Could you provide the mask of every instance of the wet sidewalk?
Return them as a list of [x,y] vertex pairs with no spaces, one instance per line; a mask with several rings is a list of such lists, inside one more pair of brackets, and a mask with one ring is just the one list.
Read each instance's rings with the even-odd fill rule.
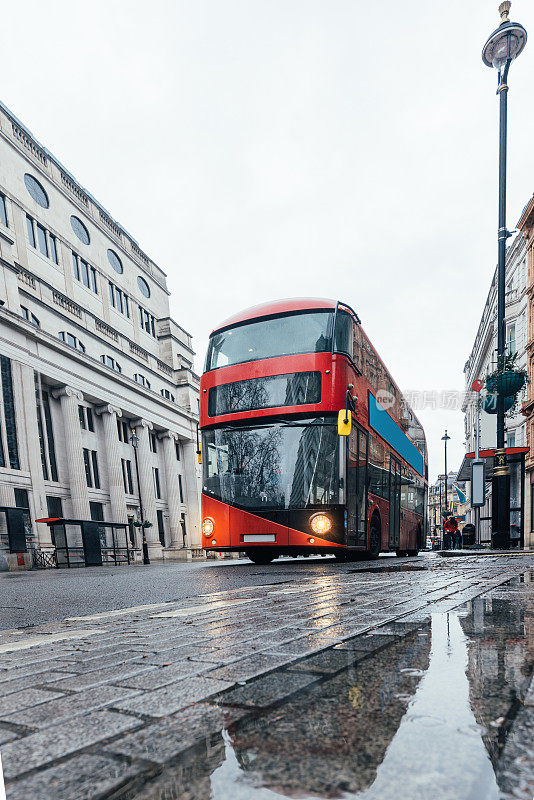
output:
[[0,637],[0,743],[9,800],[35,797],[44,800],[272,800],[279,798],[361,798],[379,800],[532,798],[534,785],[532,734],[534,727],[534,690],[529,690],[534,659],[534,576],[531,557],[510,560],[496,556],[464,560],[429,558],[397,562],[335,566],[329,576],[307,577],[305,568],[287,582],[217,593],[184,601],[121,610],[6,633]]

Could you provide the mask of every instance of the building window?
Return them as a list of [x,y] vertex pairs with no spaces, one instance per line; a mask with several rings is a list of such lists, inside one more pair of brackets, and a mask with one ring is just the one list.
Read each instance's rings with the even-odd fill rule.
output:
[[159,469],[154,467],[153,471],[154,473],[155,495],[157,499],[161,499],[161,490],[159,474]]
[[141,385],[149,389],[151,388],[151,385],[148,379],[143,375],[139,373],[135,373],[134,376],[135,381],[139,383]]
[[165,533],[163,515],[163,510],[157,510],[157,517],[158,533],[160,542],[163,548],[165,546]]
[[150,433],[150,448],[153,453],[157,453],[157,438],[155,433]]
[[161,389],[161,395],[167,399],[173,402],[175,402],[175,396],[167,389]]
[[34,226],[34,222],[32,218],[27,215],[26,217],[28,237],[30,245],[35,248],[36,244]]
[[26,489],[16,488],[14,490],[15,502],[15,506],[19,508],[24,508],[29,509],[29,501],[28,492]]
[[515,447],[516,445],[516,435],[515,431],[511,432],[507,432],[507,447]]
[[515,322],[511,323],[508,323],[506,328],[507,348],[508,354],[512,354],[517,352],[516,341],[516,326]]
[[127,459],[121,459],[123,482],[124,490],[126,494],[134,495],[132,475],[132,468],[131,461]]
[[0,194],[0,222],[6,227],[8,227],[5,197],[3,194]]
[[94,421],[93,414],[91,409],[79,404],[78,409],[80,423],[80,427],[85,430],[90,430],[88,431],[94,432]]
[[144,278],[138,275],[137,281],[139,289],[142,295],[146,298],[150,298],[150,293],[151,295],[150,289],[148,284]]
[[183,514],[182,513],[180,523],[182,531],[183,543],[184,548],[186,545],[186,535],[187,537],[186,524],[185,515]]
[[123,266],[121,260],[115,251],[108,249],[107,253],[109,262],[113,269],[119,274],[123,274]]
[[30,312],[28,308],[21,306],[21,316],[26,320],[35,326],[40,328],[40,322],[38,318],[34,314]]
[[181,460],[180,451],[180,444],[179,442],[175,442],[175,448],[177,462]]
[[120,289],[111,282],[109,282],[109,292],[110,302],[113,308],[114,308],[119,312],[130,318],[130,308],[128,296]]
[[24,181],[27,189],[32,198],[43,208],[48,209],[49,207],[49,200],[46,192],[38,180],[29,174],[24,174]]
[[73,271],[74,277],[84,285],[98,295],[96,272],[95,268],[91,266],[82,258],[73,252],[72,254],[73,262]]
[[107,366],[112,369],[122,374],[122,369],[120,365],[116,362],[114,358],[104,354],[100,356],[100,361]]
[[49,396],[48,392],[42,391],[40,380],[38,373],[34,373],[36,397],[38,428],[43,476],[45,480],[58,481],[58,475],[55,448],[55,444],[53,431]]
[[48,237],[49,239],[51,258],[58,266],[59,264],[58,250],[56,237],[52,234],[49,233]]
[[179,489],[180,503],[184,503],[183,487],[182,482],[182,478],[181,474],[178,475]]
[[48,246],[45,228],[38,223],[36,223],[37,235],[37,240],[40,252],[46,257],[48,258],[49,256]]
[[59,264],[57,244],[56,238],[45,228],[28,215],[26,215],[27,228],[29,244],[36,249],[38,248],[42,255],[52,260],[57,264]]
[[69,332],[61,331],[58,335],[59,339],[67,344],[71,347],[85,353],[86,349],[79,339],[75,336]]
[[18,470],[20,467],[15,416],[15,409],[11,368],[11,360],[5,356],[0,356],[0,369],[1,373],[4,414],[9,461],[10,468]]
[[90,244],[90,237],[89,232],[87,228],[83,222],[76,216],[72,215],[70,219],[72,229],[77,236],[83,244],[88,245]]
[[138,307],[139,314],[139,323],[141,328],[154,337],[156,337],[155,324],[155,318],[146,310],[140,306]]
[[130,443],[130,437],[131,433],[127,422],[117,418],[118,440],[126,444]]
[[98,464],[96,451],[93,451],[83,447],[83,456],[86,476],[87,486],[90,488],[100,489],[100,481]]

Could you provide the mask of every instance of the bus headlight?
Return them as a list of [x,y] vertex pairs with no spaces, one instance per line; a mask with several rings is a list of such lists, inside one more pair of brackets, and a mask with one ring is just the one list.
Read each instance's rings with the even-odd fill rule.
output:
[[324,514],[320,513],[313,515],[310,519],[310,525],[315,534],[321,535],[326,533],[331,530],[332,524],[330,518]]
[[212,535],[214,530],[214,521],[210,518],[205,518],[202,523],[202,531],[204,536],[208,537]]

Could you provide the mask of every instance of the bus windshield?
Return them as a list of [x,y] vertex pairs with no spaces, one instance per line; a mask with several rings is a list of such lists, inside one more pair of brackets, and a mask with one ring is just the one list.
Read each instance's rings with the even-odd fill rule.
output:
[[206,362],[205,371],[236,364],[278,356],[331,351],[330,329],[331,311],[315,311],[288,315],[248,323],[216,333],[210,339]]
[[254,427],[226,427],[203,431],[203,491],[225,503],[248,509],[285,509],[339,503],[339,439],[334,421],[320,417],[296,424],[279,423]]

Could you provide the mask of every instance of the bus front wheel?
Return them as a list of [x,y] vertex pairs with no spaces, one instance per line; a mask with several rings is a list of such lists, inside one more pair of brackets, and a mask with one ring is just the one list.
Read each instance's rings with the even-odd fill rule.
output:
[[274,553],[268,550],[247,550],[245,552],[247,557],[253,562],[260,565],[265,565],[270,563],[277,557],[277,553]]

